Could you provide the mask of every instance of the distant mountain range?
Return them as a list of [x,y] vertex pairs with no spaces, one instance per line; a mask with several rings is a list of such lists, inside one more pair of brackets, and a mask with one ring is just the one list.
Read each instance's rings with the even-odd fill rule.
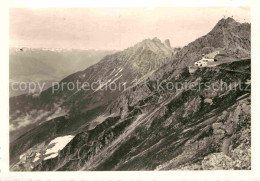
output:
[[[101,60],[104,56],[117,52],[114,50],[88,50],[66,49],[48,49],[44,48],[40,49],[20,48],[10,48],[9,64],[10,70],[10,83],[15,82],[37,82],[46,83],[45,89],[51,86],[52,81],[53,82],[59,81],[68,75],[81,70],[94,64]],[[15,91],[10,88],[10,96],[14,96],[22,94],[28,93],[28,90],[22,91]]]
[[[90,170],[170,170],[187,169],[191,170],[214,169],[250,169],[251,130],[250,125],[251,117],[250,110],[251,94],[250,89],[251,71],[251,49],[250,24],[237,22],[231,18],[221,19],[213,29],[206,35],[201,37],[182,48],[172,48],[168,40],[163,42],[157,38],[143,40],[132,47],[107,55],[98,62],[83,70],[72,74],[61,80],[58,85],[49,88],[38,95],[22,95],[10,98],[10,169],[18,171]],[[194,62],[200,59],[203,55],[220,49],[228,57],[232,57],[232,62],[220,62],[219,66],[199,68],[194,67]],[[205,83],[213,83],[223,81],[230,84],[241,80],[243,89],[225,90],[210,90],[206,88]],[[194,89],[182,90],[170,89],[166,83],[162,84],[158,89],[157,83],[167,81],[175,83],[193,82],[205,84],[201,87],[196,84]],[[91,84],[98,82],[95,89],[85,91],[85,84],[80,84],[79,89],[71,90],[68,86],[61,90],[62,85],[78,82],[87,82]],[[113,84],[119,85],[122,82],[126,89],[104,89]]]

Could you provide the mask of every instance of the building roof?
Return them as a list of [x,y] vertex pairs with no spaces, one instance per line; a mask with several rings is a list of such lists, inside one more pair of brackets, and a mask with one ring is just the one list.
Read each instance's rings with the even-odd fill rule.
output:
[[220,51],[216,51],[212,52],[208,54],[207,54],[203,57],[208,58],[214,59],[217,54],[218,56],[219,52]]

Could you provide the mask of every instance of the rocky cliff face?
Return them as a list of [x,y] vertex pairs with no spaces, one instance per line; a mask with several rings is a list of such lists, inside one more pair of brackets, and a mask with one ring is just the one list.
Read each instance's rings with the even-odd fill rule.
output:
[[[142,84],[128,90],[128,92],[120,96],[107,110],[108,117],[103,122],[92,129],[78,133],[72,140],[60,153],[56,158],[45,160],[37,165],[33,170],[159,170],[182,169],[250,169],[250,101],[251,103],[249,85],[243,83],[241,89],[234,85],[234,90],[209,90],[203,86],[200,90],[196,84],[193,90],[181,90],[175,91],[166,89],[165,84],[161,90],[153,89],[153,79],[147,84]],[[205,83],[208,81],[213,84],[222,80],[229,84],[242,80],[244,82],[250,79],[250,61],[246,60],[220,66],[222,67],[198,69],[194,74],[190,74],[186,69],[182,70],[178,77],[172,77],[173,72],[166,77],[171,81],[175,82],[184,80],[190,82]],[[244,69],[244,73],[228,71],[232,67]]]
[[203,54],[207,54],[214,51],[218,50],[222,53],[232,57],[240,58],[247,58],[251,56],[251,27],[249,23],[240,23],[231,18],[221,19],[209,33],[197,39],[181,49],[174,58],[173,64],[174,66],[182,64],[185,65],[193,65],[194,62],[200,60]]
[[[251,116],[250,112],[251,98],[250,85],[251,75],[250,70],[251,64],[250,59],[242,60],[239,58],[250,55],[250,47],[243,46],[250,40],[247,25],[240,24],[230,19],[224,19],[219,22],[209,34],[196,40],[176,53],[168,41],[162,42],[156,38],[146,40],[121,52],[106,57],[100,62],[84,71],[73,74],[64,79],[61,83],[79,80],[87,80],[91,82],[101,78],[105,82],[126,82],[127,89],[120,91],[100,91],[86,92],[82,90],[73,92],[67,90],[58,92],[51,96],[50,90],[43,92],[37,101],[30,97],[21,97],[11,100],[11,113],[15,113],[21,106],[15,105],[16,101],[26,106],[20,112],[26,112],[34,107],[39,110],[48,106],[47,110],[54,110],[50,103],[59,102],[59,113],[65,111],[64,115],[40,119],[41,124],[33,128],[12,142],[10,146],[10,170],[33,170],[37,171],[58,170],[163,170],[190,169],[194,170],[209,169],[251,169],[251,131],[250,126]],[[237,59],[233,62],[221,64],[214,67],[205,67],[192,71],[183,64],[192,63],[202,52],[216,49],[232,50],[230,54]],[[234,47],[240,49],[247,53],[235,55]],[[230,33],[230,27],[236,27],[236,31]],[[224,37],[223,32],[229,33],[229,38]],[[56,140],[64,139],[65,144]],[[219,28],[224,30],[218,35]],[[137,76],[137,83],[133,83]],[[234,42],[238,44],[233,46]]]

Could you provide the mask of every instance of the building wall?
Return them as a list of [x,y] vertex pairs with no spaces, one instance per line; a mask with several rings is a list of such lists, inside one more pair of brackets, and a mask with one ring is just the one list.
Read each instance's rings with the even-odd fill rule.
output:
[[219,51],[214,51],[216,52],[213,52],[204,56],[203,57],[202,59],[194,63],[196,67],[197,66],[203,66],[201,67],[206,66],[207,66],[208,62],[213,62],[216,60],[214,59],[217,54],[219,54]]

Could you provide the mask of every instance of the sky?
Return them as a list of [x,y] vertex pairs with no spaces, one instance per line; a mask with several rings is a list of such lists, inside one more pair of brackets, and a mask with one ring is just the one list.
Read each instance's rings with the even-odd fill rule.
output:
[[243,22],[250,22],[250,9],[243,7],[228,7],[224,8],[218,7],[197,7],[183,8],[174,8],[74,8],[40,9],[10,9],[9,26],[9,33],[10,47],[47,48],[62,48],[85,49],[100,49],[113,50],[111,49],[122,50],[129,47],[145,39],[157,37],[163,41],[169,39],[173,47],[184,46],[209,32],[221,18],[228,17],[233,17],[236,21]]

